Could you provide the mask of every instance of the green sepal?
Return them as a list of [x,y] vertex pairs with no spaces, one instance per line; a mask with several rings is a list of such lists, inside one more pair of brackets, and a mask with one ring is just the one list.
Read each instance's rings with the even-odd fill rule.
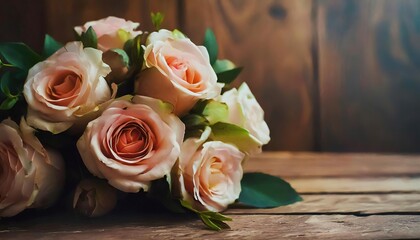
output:
[[60,43],[50,36],[51,35],[46,34],[45,36],[43,52],[43,55],[46,59],[47,58],[53,54],[58,50],[63,47],[63,44]]
[[97,38],[96,32],[94,31],[93,27],[89,27],[87,31],[82,33],[80,37],[81,42],[82,40],[83,45],[85,48],[89,47],[93,48],[97,48],[98,43]]
[[218,46],[216,38],[214,32],[209,28],[208,28],[205,33],[204,42],[203,44],[206,48],[209,54],[210,62],[211,66],[212,65],[216,62],[218,54]]
[[218,73],[217,74],[217,81],[221,83],[229,84],[235,80],[239,75],[243,69],[242,67],[238,67],[230,70]]
[[244,152],[249,152],[250,149],[260,148],[262,144],[245,129],[233,124],[223,122],[219,122],[210,126],[212,130],[210,137],[213,140],[220,141],[231,144],[236,145],[238,149]]

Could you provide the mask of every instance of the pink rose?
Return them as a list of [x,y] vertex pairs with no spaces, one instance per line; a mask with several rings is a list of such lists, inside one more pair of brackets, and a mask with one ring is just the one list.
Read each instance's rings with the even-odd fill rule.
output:
[[174,112],[179,116],[185,115],[194,105],[200,99],[211,99],[219,96],[223,85],[217,83],[217,77],[209,62],[209,56],[207,50],[202,46],[197,46],[188,39],[175,37],[167,30],[159,30],[161,31],[151,33],[149,37],[144,56],[147,69],[141,72],[138,76],[135,89],[137,94],[149,96],[171,103],[175,108]]
[[182,199],[190,203],[196,210],[206,210],[219,212],[224,210],[239,197],[241,189],[240,183],[243,173],[241,164],[246,155],[238,150],[235,146],[218,141],[211,141],[205,142],[210,134],[210,130],[208,127],[200,139],[194,138],[187,139],[182,145],[179,160],[179,182]]
[[64,182],[64,164],[60,155],[53,151],[45,149],[33,134],[33,129],[28,126],[22,119],[20,128],[16,123],[10,120],[4,120],[0,125],[0,171],[0,217],[14,216],[27,208],[41,208],[51,206],[58,195]]
[[70,128],[73,124],[78,123],[84,119],[80,118],[88,113],[98,110],[98,105],[113,98],[110,88],[104,78],[110,71],[109,66],[102,62],[102,52],[92,48],[83,48],[82,42],[71,42],[59,50],[46,60],[37,64],[30,69],[24,87],[23,93],[28,104],[28,113],[27,118],[28,124],[37,128],[55,133],[60,133]]
[[270,140],[270,132],[267,124],[264,119],[264,111],[256,100],[254,96],[246,83],[244,83],[237,89],[232,89],[224,93],[220,96],[219,100],[227,104],[229,112],[228,122],[239,126],[247,130],[253,138],[257,141],[259,146],[256,148],[248,149],[247,152],[252,154],[261,152],[261,146],[268,143]]
[[151,181],[161,178],[170,173],[171,169],[180,153],[180,145],[183,139],[185,127],[178,117],[171,113],[171,106],[159,100],[146,97],[136,96],[131,101],[117,100],[110,104],[100,117],[90,122],[77,144],[78,149],[86,166],[91,173],[98,177],[107,179],[110,185],[125,192],[137,192],[143,189],[147,191]]
[[73,29],[80,35],[88,30],[89,26],[93,28],[97,36],[98,42],[98,49],[105,51],[111,49],[118,48],[122,49],[126,41],[133,38],[142,33],[141,31],[133,31],[141,24],[130,21],[127,21],[121,18],[111,16],[106,18],[95,21],[91,21],[86,23],[82,26],[77,26]]

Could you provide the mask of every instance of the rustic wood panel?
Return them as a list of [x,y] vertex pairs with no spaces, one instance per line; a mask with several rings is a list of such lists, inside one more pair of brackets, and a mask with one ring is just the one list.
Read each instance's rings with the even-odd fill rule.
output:
[[[420,235],[420,215],[414,215],[387,215],[381,216],[375,215],[362,217],[350,215],[264,215],[241,215],[229,215],[235,220],[230,223],[232,230],[218,232],[206,230],[200,220],[193,220],[177,216],[160,215],[144,216],[140,218],[135,216],[103,219],[74,221],[74,218],[63,219],[59,216],[47,218],[41,218],[30,221],[22,221],[15,225],[2,226],[0,233],[1,239],[84,239],[211,239],[345,239],[417,239]],[[56,225],[59,221],[62,225]]]
[[178,25],[178,14],[177,1],[167,0],[152,0],[154,1],[144,0],[133,1],[125,0],[118,1],[112,0],[64,0],[60,1],[52,0],[45,0],[46,14],[47,23],[46,30],[51,35],[61,41],[68,41],[74,39],[73,31],[72,30],[74,26],[81,25],[88,21],[95,20],[109,16],[114,16],[141,23],[139,29],[149,31],[154,30],[151,23],[150,16],[151,11],[155,12],[159,11],[165,14],[165,20],[161,27],[168,28],[176,28]]
[[328,194],[333,193],[391,193],[414,193],[412,192],[420,193],[420,178],[406,177],[403,178],[399,177],[379,177],[374,178],[366,177],[330,177],[328,178],[324,177],[314,178],[284,178],[300,193],[306,194],[311,193],[324,193]]
[[310,150],[314,149],[314,99],[315,84],[313,80],[313,68],[311,54],[312,33],[311,20],[311,13],[312,1],[308,0],[295,1],[283,0],[265,0],[261,1],[249,0],[207,0],[203,1],[185,0],[182,18],[182,28],[193,41],[201,43],[206,27],[211,27],[215,32],[219,45],[220,58],[229,58],[239,65],[245,67],[239,81],[246,81],[262,106],[266,114],[266,119],[271,130],[272,139],[265,149]]
[[311,177],[315,178],[320,177],[337,177],[341,178],[346,177],[394,177],[398,176],[403,177],[416,176],[420,175],[420,155],[398,155],[365,153],[361,154],[343,153],[306,153],[300,152],[296,153],[288,152],[269,152],[255,156],[248,160],[245,166],[245,171],[256,171],[263,172],[288,178],[307,178]]
[[352,194],[328,195],[319,194],[315,195],[302,195],[304,201],[292,205],[269,209],[258,209],[234,207],[226,212],[227,215],[244,214],[293,214],[297,215],[312,214],[330,214],[328,213],[339,214],[370,215],[375,214],[403,214],[407,213],[420,215],[420,194]]
[[319,0],[317,7],[317,25],[319,60],[319,71],[321,118],[321,149],[325,151],[363,151],[412,152],[420,150],[420,114],[418,110],[420,103],[420,1],[414,0],[395,1],[391,0],[364,1],[354,0],[339,1],[329,0]]

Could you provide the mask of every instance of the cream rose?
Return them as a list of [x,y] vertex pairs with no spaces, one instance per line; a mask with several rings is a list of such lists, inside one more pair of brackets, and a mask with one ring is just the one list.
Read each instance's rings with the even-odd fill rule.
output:
[[199,139],[195,138],[188,138],[182,145],[179,160],[179,182],[182,199],[190,203],[195,209],[219,212],[224,210],[239,197],[241,189],[240,183],[243,173],[241,162],[245,158],[245,154],[238,150],[235,146],[218,141],[211,141],[205,142],[210,134],[210,130],[208,127]]
[[124,100],[116,100],[107,107],[100,117],[90,122],[77,144],[79,151],[86,166],[91,173],[98,177],[107,179],[110,185],[125,192],[137,192],[142,189],[147,191],[151,181],[161,178],[170,173],[171,169],[180,153],[180,145],[183,139],[185,127],[178,117],[171,113],[171,106],[159,100],[146,97],[135,96],[131,102]]
[[98,109],[98,105],[112,98],[110,89],[104,77],[110,72],[109,66],[102,62],[102,52],[92,48],[83,48],[82,42],[70,42],[46,60],[37,64],[30,69],[24,87],[23,93],[28,104],[28,113],[27,118],[28,124],[37,128],[55,133],[60,133],[70,128],[74,124],[85,120],[81,117]]
[[141,31],[133,31],[141,24],[131,21],[127,21],[124,19],[111,16],[106,18],[95,21],[91,21],[86,23],[82,26],[77,26],[73,29],[80,35],[88,30],[89,26],[93,28],[97,36],[98,42],[98,49],[105,51],[111,49],[118,48],[122,49],[126,41],[133,38],[142,33]]
[[51,206],[54,201],[58,196],[64,182],[64,164],[60,155],[53,151],[45,149],[33,134],[33,129],[28,126],[24,120],[21,121],[20,127],[14,122],[10,120],[4,120],[0,125],[0,205],[0,217],[6,217],[13,216],[28,208],[41,208]]
[[[254,96],[245,82],[237,89],[232,89],[226,92],[221,96],[219,100],[227,104],[229,111],[229,122],[233,124],[237,125],[247,130],[255,139],[259,141],[261,145],[267,144],[270,140],[270,132],[267,124],[264,120],[264,111],[256,100]],[[252,153],[260,152],[262,148],[260,148],[249,151]]]
[[144,56],[146,69],[139,74],[136,83],[135,92],[139,94],[161,99],[174,105],[174,112],[179,116],[185,115],[194,105],[200,99],[211,99],[220,95],[222,84],[217,83],[217,77],[209,62],[209,56],[207,50],[202,46],[197,46],[188,39],[176,37],[167,30],[159,30],[161,31],[151,33],[149,37]]

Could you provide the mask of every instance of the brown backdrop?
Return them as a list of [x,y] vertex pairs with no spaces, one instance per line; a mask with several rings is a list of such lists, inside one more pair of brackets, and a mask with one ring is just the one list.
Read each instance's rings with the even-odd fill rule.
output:
[[0,17],[0,41],[25,41],[38,50],[42,46],[44,32],[63,42],[73,39],[71,27],[111,15],[118,16],[141,23],[141,29],[151,29],[149,11],[162,11],[166,17],[163,28],[181,28],[194,42],[201,43],[205,27],[211,27],[215,31],[220,47],[220,57],[229,58],[246,68],[238,81],[247,81],[266,112],[266,118],[272,132],[272,140],[266,150],[351,151],[420,152],[420,0],[348,0],[344,1],[332,0],[151,0],[17,0],[11,1],[1,0]]

